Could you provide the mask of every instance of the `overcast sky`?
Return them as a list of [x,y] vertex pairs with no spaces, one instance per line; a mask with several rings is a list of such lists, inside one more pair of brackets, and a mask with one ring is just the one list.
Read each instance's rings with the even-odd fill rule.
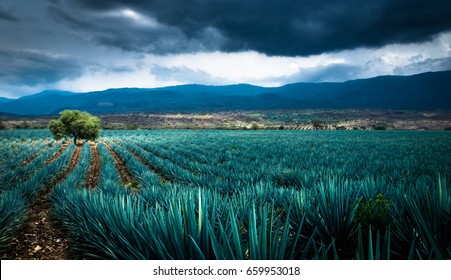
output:
[[121,87],[150,87],[194,83],[214,85],[244,83],[267,86],[274,86],[296,82],[332,82],[386,75],[407,75],[430,71],[451,70],[451,1],[447,0],[325,0],[149,0],[38,0],[1,0],[0,5],[0,96],[14,98],[48,89],[68,90],[81,92]]

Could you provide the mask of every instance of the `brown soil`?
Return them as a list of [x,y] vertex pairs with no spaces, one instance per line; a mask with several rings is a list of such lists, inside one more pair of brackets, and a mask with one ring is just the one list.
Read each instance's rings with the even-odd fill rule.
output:
[[[159,176],[162,181],[165,182],[171,183],[172,179],[159,170],[155,168],[156,167],[152,165],[143,159],[138,155],[132,151],[130,150],[128,150],[130,153],[131,154],[144,165],[151,171],[154,173]],[[122,145],[120,143],[116,142],[118,145]]]
[[97,144],[93,143],[90,143],[91,153],[91,163],[89,172],[87,176],[87,185],[86,183],[87,188],[92,189],[96,188],[97,187],[99,182],[100,168],[100,160],[99,153],[97,149]]
[[21,167],[23,167],[27,165],[33,161],[34,159],[38,157],[39,153],[35,154],[37,155],[34,155],[25,161],[21,164]]
[[75,167],[80,157],[81,151],[81,146],[77,146],[68,168],[54,180],[47,185],[47,187],[40,192],[34,204],[30,208],[28,223],[23,227],[12,241],[6,253],[3,257],[4,259],[27,260],[59,260],[68,259],[68,242],[60,228],[53,225],[50,212],[51,206],[50,202],[47,197],[50,193],[55,185],[63,180]]
[[104,144],[111,154],[116,167],[120,175],[123,185],[125,185],[131,183],[133,180],[124,164],[117,154],[114,151],[111,147],[106,141],[102,141],[103,145]]
[[65,143],[64,145],[63,143],[61,147],[53,157],[47,161],[47,164],[49,164],[56,160],[61,154],[69,145],[69,143]]

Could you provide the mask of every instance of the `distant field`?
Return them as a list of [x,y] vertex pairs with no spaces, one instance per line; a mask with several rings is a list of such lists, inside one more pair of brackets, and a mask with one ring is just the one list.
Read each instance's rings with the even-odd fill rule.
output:
[[[251,111],[227,111],[184,113],[151,113],[113,114],[97,115],[102,121],[104,129],[124,129],[128,130],[143,129],[216,129],[239,130],[247,129],[294,130],[440,130],[451,129],[451,110],[432,110],[428,111],[400,110],[354,109],[316,109],[306,110],[273,110]],[[57,117],[13,117],[0,115],[0,128],[46,128],[50,120]]]
[[324,259],[451,259],[451,133],[444,131],[299,131],[151,130],[106,130],[96,143],[75,144],[54,142],[48,130],[2,130],[0,134],[0,256],[5,259]]

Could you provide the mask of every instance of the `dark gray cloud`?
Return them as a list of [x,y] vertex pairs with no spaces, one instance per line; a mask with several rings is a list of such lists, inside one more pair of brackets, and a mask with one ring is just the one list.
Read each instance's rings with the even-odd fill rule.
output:
[[12,14],[12,12],[7,10],[0,5],[0,20],[3,20],[17,22],[20,20],[17,17]]
[[[152,1],[136,0],[68,0],[64,1],[52,1],[49,11],[57,20],[90,33],[94,40],[102,44],[129,50],[158,53],[191,52],[202,50],[240,51],[253,50],[270,55],[302,56],[362,47],[377,47],[392,43],[406,43],[430,40],[436,34],[451,29],[451,2],[447,0],[370,0],[366,1],[356,0],[337,1],[333,0],[318,1],[314,0],[297,1],[293,0],[266,1],[254,0],[241,1],[235,0],[156,0]],[[159,25],[153,28],[145,28],[126,23],[123,18],[101,19],[102,14],[121,9],[130,9],[155,20]]]
[[102,11],[97,11],[78,9],[74,6],[68,5],[62,5],[58,3],[58,5],[50,5],[48,11],[54,19],[78,30],[84,31],[85,36],[102,45],[116,47],[126,51],[135,52],[158,53],[156,54],[169,53],[180,53],[196,51],[208,51],[214,49],[218,49],[222,39],[215,29],[206,27],[196,32],[195,36],[190,36],[179,27],[158,22],[151,16],[144,13],[134,14],[134,10],[128,10],[128,14],[122,10],[116,10],[106,9]]
[[0,83],[4,84],[15,85],[35,86],[39,84],[50,84],[58,81],[64,79],[76,78],[82,74],[82,65],[78,62],[70,58],[65,57],[53,56],[45,53],[33,51],[19,51],[0,49]]
[[46,88],[56,88],[79,91],[96,90],[112,87],[131,86],[149,87],[186,83],[221,84],[238,83],[251,83],[261,85],[275,85],[300,81],[309,82],[340,81],[391,74],[407,75],[427,71],[451,70],[451,0],[437,0],[426,1],[414,0],[267,0],[54,0],[40,1],[18,0],[0,0],[0,96],[19,96],[40,91]]

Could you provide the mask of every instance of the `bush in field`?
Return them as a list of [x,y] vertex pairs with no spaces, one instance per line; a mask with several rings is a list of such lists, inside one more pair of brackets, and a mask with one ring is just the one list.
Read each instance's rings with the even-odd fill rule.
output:
[[375,232],[378,230],[384,231],[389,224],[390,215],[389,211],[392,203],[381,194],[378,194],[375,200],[371,199],[371,198],[363,202],[360,198],[357,200],[358,206],[356,210],[355,216],[355,220],[354,220],[357,224],[361,224],[364,229],[367,229],[370,225]]
[[388,129],[387,125],[383,123],[381,123],[373,125],[373,129],[376,130],[386,130]]
[[52,120],[49,125],[49,128],[51,131],[55,140],[58,140],[64,137],[73,137],[75,145],[78,139],[90,140],[94,140],[99,137],[100,131],[101,122],[98,118],[93,116],[86,112],[81,112],[77,110],[66,110],[60,113],[61,117],[57,120]]
[[311,121],[311,123],[314,129],[317,130],[321,130],[326,128],[326,123],[322,120],[315,119]]
[[251,128],[253,130],[258,130],[259,128],[259,124],[258,126],[257,122],[252,122],[251,125],[250,129]]

